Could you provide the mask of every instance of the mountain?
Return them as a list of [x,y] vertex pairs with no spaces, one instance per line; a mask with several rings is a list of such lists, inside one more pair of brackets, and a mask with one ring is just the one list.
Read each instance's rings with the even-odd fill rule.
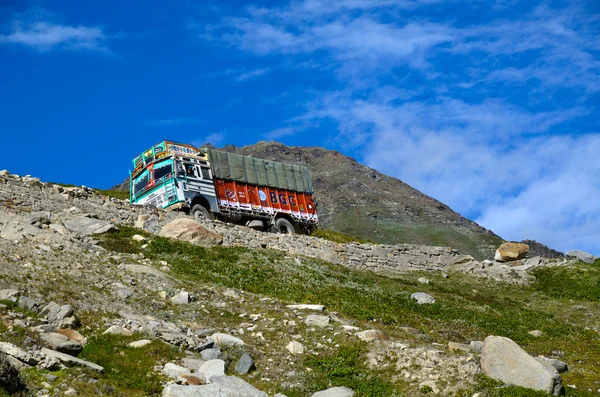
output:
[[[388,176],[376,170],[360,164],[355,160],[336,151],[317,147],[290,147],[274,141],[262,141],[255,144],[242,147],[227,145],[222,149],[230,152],[309,167],[314,185],[318,211],[322,227],[349,234],[379,243],[392,244],[405,243],[444,246],[449,246],[478,259],[491,258],[495,250],[503,240],[491,231],[462,216],[443,203],[422,193],[396,178]],[[128,190],[128,179],[112,188]]]

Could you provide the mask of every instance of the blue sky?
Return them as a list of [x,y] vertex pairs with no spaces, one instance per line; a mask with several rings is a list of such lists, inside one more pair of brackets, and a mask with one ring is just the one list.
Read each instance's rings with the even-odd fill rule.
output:
[[301,0],[289,2],[135,1],[105,2],[4,0],[0,5],[0,130],[5,151],[0,166],[18,174],[30,174],[48,180],[106,188],[122,180],[130,167],[130,159],[147,147],[163,139],[200,143],[246,145],[262,140],[277,140],[289,145],[320,146],[339,151],[414,186],[507,239],[535,239],[560,250],[578,248],[600,255],[600,4],[596,1],[546,2],[541,1],[337,0]]

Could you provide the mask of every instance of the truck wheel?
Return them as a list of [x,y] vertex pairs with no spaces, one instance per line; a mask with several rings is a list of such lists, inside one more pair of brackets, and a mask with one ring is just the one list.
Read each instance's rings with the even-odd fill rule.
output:
[[191,212],[192,215],[195,219],[200,220],[211,220],[211,217],[209,212],[205,207],[200,204],[197,204],[192,207]]
[[295,234],[296,232],[294,226],[291,222],[284,218],[277,218],[274,224],[276,232],[282,234]]

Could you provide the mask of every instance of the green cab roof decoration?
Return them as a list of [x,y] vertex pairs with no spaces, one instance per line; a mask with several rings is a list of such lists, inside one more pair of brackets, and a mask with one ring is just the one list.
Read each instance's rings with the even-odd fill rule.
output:
[[203,148],[209,155],[209,160],[211,163],[211,167],[216,178],[257,185],[274,187],[298,192],[313,193],[314,191],[309,172],[308,167],[280,163],[278,162],[231,153],[213,149]]

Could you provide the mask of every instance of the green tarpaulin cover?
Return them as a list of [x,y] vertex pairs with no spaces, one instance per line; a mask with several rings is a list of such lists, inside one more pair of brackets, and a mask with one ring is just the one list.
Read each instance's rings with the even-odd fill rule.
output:
[[308,169],[307,167],[280,163],[274,161],[245,156],[212,149],[208,149],[209,157],[213,174],[216,178],[257,185],[274,187],[298,192],[313,193],[313,188]]

